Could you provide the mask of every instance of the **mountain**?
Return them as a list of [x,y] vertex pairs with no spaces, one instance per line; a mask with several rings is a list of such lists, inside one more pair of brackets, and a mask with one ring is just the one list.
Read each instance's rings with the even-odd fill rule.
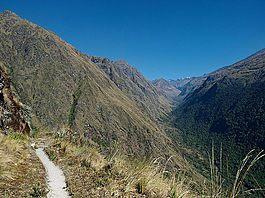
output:
[[206,78],[206,75],[199,77],[183,78],[175,80],[172,80],[158,79],[151,81],[154,86],[159,90],[162,95],[167,98],[170,102],[175,104],[176,105],[180,104],[186,96],[194,90],[201,85]]
[[[217,148],[222,143],[224,152],[231,157],[233,166],[237,167],[240,160],[248,152],[252,149],[260,150],[265,148],[265,57],[265,50],[263,49],[255,54],[230,66],[225,67],[207,75],[203,84],[187,95],[183,103],[173,112],[174,120],[174,125],[182,131],[182,136],[186,144],[204,150],[208,150],[213,140]],[[265,181],[262,168],[256,169],[255,175],[257,179],[262,185]],[[256,183],[252,179],[251,182]],[[264,167],[264,160],[262,167]]]
[[102,69],[109,77],[122,92],[132,100],[137,103],[140,108],[146,111],[155,118],[157,118],[169,112],[170,110],[170,105],[167,99],[159,92],[155,86],[140,73],[137,69],[130,65],[128,63],[121,59],[114,62],[109,60],[108,58],[104,58],[95,56],[89,56],[92,62],[96,63],[100,69]]
[[264,105],[265,91],[264,93],[265,73],[264,61],[265,59],[265,51],[263,50],[250,57],[233,65],[216,71],[210,74],[201,86],[187,96],[184,103],[176,112],[182,111],[183,118],[186,117],[193,118],[195,122],[199,122],[206,123],[212,133],[225,134],[233,133],[240,137],[240,141],[244,141],[244,144],[256,145],[264,149],[264,136],[265,118],[263,114],[265,106]]
[[170,83],[170,81],[168,81],[162,78],[158,79],[156,79],[150,82],[152,82],[152,83],[161,93],[162,94],[167,98],[168,98],[168,100],[172,101],[181,93],[180,89],[177,89],[179,88],[175,86]]
[[[9,11],[5,11],[0,14],[0,60],[11,80],[12,88],[22,103],[32,108],[33,117],[31,123],[32,127],[44,129],[48,131],[58,131],[62,128],[70,127],[72,132],[73,137],[81,138],[82,140],[91,139],[103,147],[107,147],[117,145],[120,152],[128,154],[133,153],[140,155],[146,155],[150,154],[168,156],[173,152],[172,143],[165,133],[155,121],[154,117],[149,114],[150,111],[158,112],[157,108],[152,105],[146,105],[150,101],[154,101],[154,104],[158,104],[159,108],[167,104],[161,96],[161,102],[155,101],[155,97],[159,96],[152,84],[147,81],[132,67],[123,61],[118,61],[109,64],[114,72],[115,76],[109,73],[89,57],[61,39],[59,36],[52,32],[44,29],[28,21],[20,18],[15,14]],[[130,78],[126,81],[121,79]]]
[[[19,17],[10,11],[0,12],[0,128],[6,133],[13,130],[27,133],[35,131],[46,132],[51,135],[47,152],[50,157],[62,164],[69,179],[69,188],[85,197],[87,191],[95,195],[94,188],[99,193],[107,192],[114,196],[113,189],[128,193],[141,194],[145,196],[157,196],[151,192],[161,191],[161,197],[176,197],[178,192],[183,195],[182,188],[196,194],[191,197],[200,197],[205,195],[227,197],[230,191],[220,193],[232,181],[232,177],[218,183],[219,179],[225,174],[234,173],[244,155],[251,149],[264,149],[265,135],[265,70],[265,49],[233,65],[225,67],[204,76],[174,80],[159,79],[150,82],[132,66],[123,60],[111,61],[107,58],[85,54],[64,41],[56,34]],[[264,159],[259,166],[254,165],[255,173],[251,172],[252,178],[247,178],[243,186],[256,187],[256,183],[265,184],[264,174],[265,164]],[[203,167],[208,163],[205,153],[211,150],[212,143],[218,146],[212,149],[225,154],[219,155],[220,163],[210,160],[212,177],[215,171],[219,171],[211,181],[207,179],[207,168]],[[176,108],[168,114],[174,104]],[[64,139],[59,136],[68,133]],[[226,170],[221,169],[225,163]],[[231,171],[228,165],[232,166]]]

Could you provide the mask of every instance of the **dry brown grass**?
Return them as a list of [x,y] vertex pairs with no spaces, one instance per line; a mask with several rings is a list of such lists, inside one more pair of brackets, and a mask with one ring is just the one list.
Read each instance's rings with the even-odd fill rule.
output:
[[163,159],[157,158],[153,160],[141,160],[120,155],[114,150],[110,156],[104,156],[98,152],[92,141],[90,141],[90,146],[78,146],[67,140],[61,138],[54,140],[48,140],[50,147],[45,150],[50,156],[50,158],[57,162],[61,166],[65,173],[69,192],[75,197],[81,198],[84,197],[115,197],[119,196],[124,197],[172,197],[177,198],[196,197],[195,193],[190,189],[191,183],[186,177],[188,176],[182,171],[176,171],[171,173],[166,171],[167,162],[162,164]]
[[[232,198],[245,196],[246,192],[242,187],[243,182],[250,169],[260,158],[264,157],[264,153],[260,153],[250,161],[251,153],[246,156],[238,170],[238,174],[234,183],[234,187],[223,185],[227,178],[222,178],[222,167],[218,169],[216,163],[216,157],[213,148],[210,160],[210,179],[203,177],[199,174],[194,169],[188,162],[183,167],[167,171],[167,164],[171,159],[166,160],[161,158],[156,158],[152,160],[148,159],[139,159],[122,155],[114,148],[110,155],[105,156],[98,152],[96,144],[90,140],[90,145],[82,146],[78,146],[63,138],[49,140],[50,147],[45,151],[61,166],[65,173],[68,185],[69,192],[75,197],[81,198],[86,197],[157,197],[188,198],[197,197],[220,198],[224,198],[228,197]],[[220,160],[222,159],[222,150],[220,153]],[[220,166],[224,165],[220,161]],[[248,166],[245,165],[249,162]]]
[[30,193],[33,193],[33,188],[40,184],[39,188],[46,188],[45,170],[41,163],[34,153],[27,148],[28,140],[24,137],[14,133],[8,136],[4,135],[0,133],[0,197],[7,198],[27,197],[31,197]]

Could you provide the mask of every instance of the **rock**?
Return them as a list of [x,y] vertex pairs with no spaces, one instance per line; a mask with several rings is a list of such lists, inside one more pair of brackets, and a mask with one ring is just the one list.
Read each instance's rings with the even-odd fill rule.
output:
[[105,57],[102,61],[103,65],[104,64],[110,63],[110,59],[106,58]]
[[30,145],[32,146],[30,147],[35,148],[35,144],[36,146],[35,142]]
[[[14,100],[11,89],[11,83],[6,72],[5,71],[1,66],[0,69],[0,119],[0,128],[3,130],[7,130],[12,129],[15,131],[19,131],[29,135],[30,133],[30,129],[29,125],[26,121],[26,120],[22,111],[22,104],[19,103]],[[28,111],[31,109],[27,109]]]

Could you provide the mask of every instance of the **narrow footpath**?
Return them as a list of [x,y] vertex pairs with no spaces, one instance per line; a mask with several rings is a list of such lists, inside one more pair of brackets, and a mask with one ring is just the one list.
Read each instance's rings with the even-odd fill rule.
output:
[[[44,151],[45,143],[45,139],[41,139],[39,140],[43,143],[37,143],[37,148],[35,151],[37,155],[43,164],[46,170],[47,176],[47,182],[49,190],[49,192],[47,196],[49,198],[70,198],[70,197],[67,191],[66,186],[65,177],[62,170],[52,162]],[[33,143],[34,145],[35,147],[35,143]]]

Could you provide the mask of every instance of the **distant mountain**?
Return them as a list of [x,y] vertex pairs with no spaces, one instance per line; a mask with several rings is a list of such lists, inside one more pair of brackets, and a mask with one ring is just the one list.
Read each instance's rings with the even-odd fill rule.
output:
[[[171,141],[149,113],[150,112],[158,113],[159,109],[167,108],[167,102],[159,95],[154,87],[135,69],[123,61],[118,61],[113,63],[107,62],[100,64],[64,41],[54,33],[44,29],[26,20],[21,19],[15,14],[9,11],[0,12],[0,62],[5,68],[11,80],[12,86],[18,97],[23,103],[32,108],[33,117],[31,124],[38,128],[44,128],[49,131],[57,131],[64,127],[71,127],[74,136],[90,139],[105,147],[117,145],[120,152],[128,154],[133,153],[140,155],[152,154],[157,155],[170,156],[174,149]],[[161,97],[157,102],[156,97]]]
[[175,100],[177,96],[181,93],[180,89],[179,89],[175,86],[170,83],[170,81],[168,81],[162,78],[161,78],[159,79],[158,79],[151,81],[154,86],[159,90],[161,94],[163,94],[168,100],[173,101],[174,101],[174,98]]
[[194,77],[188,78],[190,77],[173,80],[158,79],[151,81],[153,84],[160,92],[162,94],[170,101],[176,104],[177,104],[181,103],[186,96],[191,92],[201,85],[206,78],[206,74],[205,76],[199,77]]
[[[205,80],[202,85],[189,93],[182,104],[173,113],[175,126],[182,131],[182,136],[186,144],[208,151],[213,139],[217,147],[222,143],[224,151],[233,160],[239,162],[246,153],[252,149],[265,149],[265,50],[263,49],[255,54],[233,65],[225,67],[207,75]],[[256,169],[256,175],[259,181],[265,183],[264,174],[261,169]]]
[[156,118],[170,111],[170,105],[168,101],[157,89],[152,83],[148,80],[135,68],[123,60],[118,60],[114,62],[109,60],[108,58],[104,58],[95,56],[89,56],[92,62],[96,63],[100,69],[102,69],[110,78],[121,91],[132,100],[136,102],[140,108],[147,112],[151,115]]

